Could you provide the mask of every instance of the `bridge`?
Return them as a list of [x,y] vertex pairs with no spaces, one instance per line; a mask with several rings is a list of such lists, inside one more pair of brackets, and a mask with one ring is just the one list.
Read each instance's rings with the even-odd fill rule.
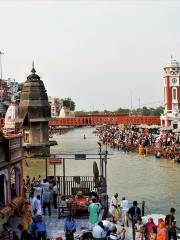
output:
[[64,126],[92,126],[105,124],[114,125],[118,125],[122,124],[126,125],[130,124],[137,125],[141,124],[154,125],[160,125],[160,117],[158,116],[141,116],[129,115],[109,114],[106,114],[102,115],[85,115],[70,117],[57,118],[53,118],[49,123],[49,127],[50,126],[54,128]]

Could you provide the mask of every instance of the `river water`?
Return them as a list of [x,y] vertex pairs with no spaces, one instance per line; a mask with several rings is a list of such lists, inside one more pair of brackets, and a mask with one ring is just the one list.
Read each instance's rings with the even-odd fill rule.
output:
[[[108,160],[107,166],[108,186],[108,193],[110,197],[118,191],[120,199],[124,196],[131,201],[136,200],[140,202],[145,201],[147,207],[151,213],[158,213],[167,214],[170,207],[175,207],[176,211],[176,218],[180,226],[180,164],[173,164],[171,160],[161,159],[157,159],[152,156],[144,157],[134,153],[125,153],[120,151],[108,149],[112,154]],[[57,140],[58,146],[51,147],[51,153],[58,152],[75,153],[85,153],[89,152],[97,153],[99,148],[97,142],[99,138],[92,133],[95,128],[89,127],[84,128],[77,128],[70,131],[64,135],[58,136],[54,136],[53,140]],[[92,172],[93,160],[80,161],[66,160],[66,175],[87,175],[91,176]],[[62,174],[62,167],[57,168],[57,175]],[[86,135],[87,139],[83,138],[84,134]]]
[[[136,200],[140,202],[144,199],[148,209],[149,209],[151,213],[161,213],[166,214],[171,206],[176,208],[176,218],[179,224],[180,222],[180,164],[174,164],[172,161],[164,159],[157,159],[152,156],[144,157],[134,153],[125,153],[121,151],[108,149],[112,154],[108,160],[107,168],[108,184],[108,194],[111,196],[118,191],[120,199],[123,195],[130,201]],[[68,132],[62,136],[54,136],[54,140],[58,141],[58,146],[52,147],[51,152],[57,152],[59,151],[71,153],[76,152],[82,153],[87,152],[92,152],[97,153],[99,148],[97,142],[99,138],[92,133],[95,128],[89,127],[85,128],[77,128]],[[66,160],[66,175],[92,175],[92,170],[93,160],[80,161]],[[62,170],[60,166],[57,173],[62,175]],[[84,134],[86,135],[87,139],[83,139]]]

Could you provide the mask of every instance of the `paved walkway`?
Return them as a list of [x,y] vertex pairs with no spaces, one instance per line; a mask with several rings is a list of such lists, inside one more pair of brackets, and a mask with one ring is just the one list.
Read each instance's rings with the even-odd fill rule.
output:
[[[47,216],[43,216],[43,220],[45,221],[47,229],[47,234],[49,239],[50,238],[51,240],[55,240],[56,237],[60,236],[64,238],[64,223],[66,219],[66,217],[61,217],[63,218],[59,219],[58,218],[57,210],[53,209],[55,210],[52,210],[52,215],[51,217]],[[88,229],[88,218],[87,216],[84,216],[80,217],[75,217],[77,228],[76,234],[78,235],[80,233],[82,229]],[[10,219],[10,223],[14,231],[15,230],[16,230],[18,226],[21,222],[21,217],[13,217]],[[126,228],[126,239],[131,240],[132,238],[132,228],[130,227],[128,228]],[[121,223],[117,224],[120,225],[120,224]]]

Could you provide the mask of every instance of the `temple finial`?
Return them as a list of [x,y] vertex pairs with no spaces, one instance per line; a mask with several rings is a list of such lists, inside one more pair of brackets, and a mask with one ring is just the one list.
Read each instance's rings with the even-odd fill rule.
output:
[[32,63],[32,68],[31,72],[35,74],[36,72],[35,68],[34,67],[34,59]]

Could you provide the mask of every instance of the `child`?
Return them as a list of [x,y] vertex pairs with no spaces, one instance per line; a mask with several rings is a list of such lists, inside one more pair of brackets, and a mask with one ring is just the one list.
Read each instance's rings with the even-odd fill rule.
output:
[[156,232],[154,228],[153,227],[149,235],[149,240],[156,240]]
[[138,217],[137,222],[134,227],[135,229],[135,240],[142,240],[143,238],[143,227],[142,220],[143,219],[139,218]]

